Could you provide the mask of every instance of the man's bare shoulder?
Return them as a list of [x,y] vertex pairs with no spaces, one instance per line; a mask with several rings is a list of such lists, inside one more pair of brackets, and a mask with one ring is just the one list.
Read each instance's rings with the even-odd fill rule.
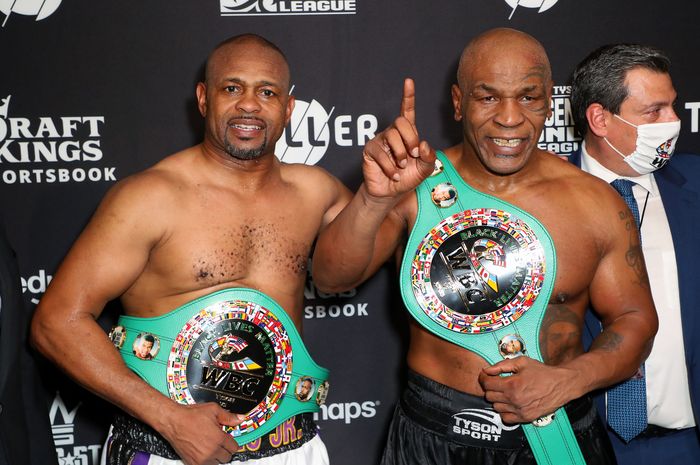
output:
[[291,184],[296,188],[324,204],[328,206],[337,202],[342,199],[349,201],[351,194],[345,185],[337,178],[326,170],[320,167],[301,164],[293,164],[281,163],[280,173],[283,181]]
[[338,179],[326,170],[320,167],[312,165],[307,165],[299,163],[286,163],[282,162],[280,170],[283,178],[286,181],[298,184],[308,185],[309,183],[318,182],[331,185],[340,182]]
[[138,204],[159,203],[172,199],[192,182],[192,169],[194,156],[193,149],[188,149],[167,157],[147,169],[131,175],[121,180],[112,187],[105,198],[105,201],[121,201]]
[[541,154],[542,164],[541,168],[547,179],[558,184],[561,188],[578,192],[583,189],[580,194],[593,194],[606,195],[615,193],[606,182],[582,170],[577,166],[555,155],[546,152]]
[[543,156],[542,170],[544,177],[550,185],[548,190],[550,202],[556,198],[567,205],[568,209],[577,216],[590,224],[602,227],[614,217],[616,218],[623,214],[626,207],[625,203],[613,188],[603,180],[585,172],[573,164],[554,155],[546,153]]

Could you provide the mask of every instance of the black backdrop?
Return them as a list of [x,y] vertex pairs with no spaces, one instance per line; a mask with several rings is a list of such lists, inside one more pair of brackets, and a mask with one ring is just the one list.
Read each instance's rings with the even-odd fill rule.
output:
[[[202,123],[195,106],[194,89],[208,51],[225,37],[244,32],[256,32],[279,44],[289,58],[297,104],[291,125],[277,149],[284,160],[320,164],[355,190],[360,183],[360,147],[377,130],[386,126],[397,115],[403,77],[414,77],[417,88],[417,121],[422,135],[438,148],[457,142],[459,130],[451,118],[449,93],[460,51],[469,39],[490,27],[507,26],[525,30],[541,40],[550,55],[555,83],[554,113],[541,140],[543,147],[566,154],[579,146],[573,134],[566,83],[573,66],[592,49],[609,42],[639,42],[657,46],[669,53],[678,99],[676,108],[684,126],[677,149],[691,152],[699,146],[700,89],[695,81],[698,70],[697,52],[700,38],[693,28],[700,18],[698,2],[675,0],[658,1],[482,0],[443,1],[295,0],[147,1],[96,2],[85,0],[0,0],[0,210],[19,256],[25,297],[33,310],[57,266],[111,184],[201,139]],[[318,421],[334,465],[376,464],[400,386],[406,341],[406,318],[395,295],[394,272],[389,265],[361,288],[339,296],[320,294],[309,280],[306,291],[305,339],[316,361],[332,370],[332,390]],[[43,369],[55,442],[62,465],[97,465],[111,408],[47,366]],[[115,309],[112,304],[103,322],[106,328]]]

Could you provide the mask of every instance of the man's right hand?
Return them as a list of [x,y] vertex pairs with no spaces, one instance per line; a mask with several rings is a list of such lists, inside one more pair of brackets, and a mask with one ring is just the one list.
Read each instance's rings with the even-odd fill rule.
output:
[[233,437],[223,431],[222,426],[236,426],[243,421],[244,416],[232,413],[224,409],[217,404],[211,402],[202,404],[188,405],[175,404],[174,409],[163,418],[164,426],[160,432],[172,446],[186,465],[215,465],[229,462],[232,456],[238,449],[238,445]]
[[406,79],[404,83],[401,111],[400,115],[389,128],[378,134],[366,144],[363,153],[363,168],[364,180],[367,191],[371,196],[379,198],[396,197],[414,189],[427,177],[434,171],[435,152],[426,141],[421,141],[415,124],[415,87],[412,79]]

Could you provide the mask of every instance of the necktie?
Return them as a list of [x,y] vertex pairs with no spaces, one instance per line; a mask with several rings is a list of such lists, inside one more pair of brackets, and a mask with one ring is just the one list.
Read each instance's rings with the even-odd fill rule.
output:
[[[611,428],[623,439],[628,442],[635,437],[647,427],[647,420],[646,385],[644,374],[644,364],[642,364],[637,374],[632,378],[616,386],[608,391],[607,398],[607,421]],[[638,206],[631,189],[635,183],[625,179],[617,179],[610,184],[616,189],[628,206],[638,226],[640,222]]]

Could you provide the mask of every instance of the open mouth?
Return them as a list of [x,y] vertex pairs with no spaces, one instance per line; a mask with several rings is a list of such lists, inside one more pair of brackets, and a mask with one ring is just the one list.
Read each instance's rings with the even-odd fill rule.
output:
[[494,144],[500,147],[505,147],[512,148],[516,147],[525,141],[525,139],[519,138],[512,138],[508,139],[502,138],[491,138]]
[[263,125],[249,124],[242,124],[239,123],[235,124],[230,124],[230,127],[241,130],[246,131],[254,131],[263,129]]

